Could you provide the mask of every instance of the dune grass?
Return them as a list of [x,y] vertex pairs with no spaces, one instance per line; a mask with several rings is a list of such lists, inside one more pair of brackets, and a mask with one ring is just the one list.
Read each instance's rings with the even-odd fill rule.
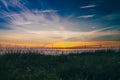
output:
[[79,54],[60,55],[55,56],[49,55],[44,55],[32,53],[24,54],[15,53],[11,54],[0,55],[0,80],[120,80],[120,51],[116,52],[111,50],[107,51],[101,51],[91,52]]

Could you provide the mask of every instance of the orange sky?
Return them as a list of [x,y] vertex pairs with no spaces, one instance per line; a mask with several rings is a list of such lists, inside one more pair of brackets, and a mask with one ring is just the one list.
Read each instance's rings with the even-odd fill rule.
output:
[[53,47],[66,48],[71,47],[84,46],[99,46],[100,45],[109,47],[112,46],[114,47],[115,46],[119,47],[120,45],[120,41],[91,41],[85,42],[81,41],[83,42],[58,42],[48,43],[42,44],[38,43],[40,44],[34,43],[19,43],[15,42],[17,43],[7,42],[0,42],[2,44],[10,45],[14,45],[27,46],[40,46],[49,47]]

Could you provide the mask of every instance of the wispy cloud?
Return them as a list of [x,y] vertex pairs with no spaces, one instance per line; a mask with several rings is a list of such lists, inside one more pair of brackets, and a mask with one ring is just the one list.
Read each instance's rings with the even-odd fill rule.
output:
[[[120,35],[120,32],[115,30],[111,30],[112,27],[105,27],[107,28],[102,28],[90,31],[86,32],[78,32],[74,33],[71,37],[67,38],[66,41],[86,41],[95,40],[93,39],[98,38],[104,36],[111,36]],[[99,40],[101,40],[100,38]],[[114,41],[114,38],[113,39]]]
[[104,27],[106,28],[97,29],[90,32],[101,32],[107,30],[109,30],[114,27]]
[[25,4],[26,3],[21,0],[1,0],[1,1],[5,7],[6,8],[9,10],[9,7],[12,7],[17,8],[22,10],[26,10],[27,7],[24,6],[23,3]]
[[1,0],[1,1],[8,10],[8,4],[5,0]]
[[88,5],[84,6],[79,7],[83,9],[89,8],[93,8],[97,6],[95,5]]
[[76,17],[78,18],[85,18],[85,19],[94,17],[95,15],[96,14],[92,14],[90,15],[84,15]]
[[[12,1],[10,2],[5,1],[1,0],[7,9],[9,5],[10,6],[16,7],[16,6],[22,10],[18,13],[14,12],[1,11],[2,16],[3,14],[3,19],[7,22],[6,26],[12,29],[8,30],[1,30],[0,28],[0,38],[4,40],[8,40],[19,41],[17,40],[24,41],[41,42],[41,41],[45,43],[52,41],[69,41],[69,40],[74,38],[74,42],[76,40],[82,41],[80,40],[90,40],[95,38],[99,36],[108,35],[115,35],[120,34],[120,32],[119,32],[115,30],[111,30],[112,27],[102,28],[99,29],[95,28],[95,30],[87,31],[88,32],[82,31],[74,31],[75,27],[77,30],[84,27],[88,28],[90,27],[85,26],[80,22],[76,23],[76,21],[72,20],[71,20],[68,18],[59,16],[56,12],[58,11],[56,10],[35,10],[31,10],[26,7],[18,0],[16,0],[17,2]],[[83,19],[91,18],[95,16],[95,14],[90,14],[92,15],[85,15],[77,17],[79,18],[85,18]],[[90,5],[88,7],[87,5],[86,8],[90,8]],[[87,24],[87,22],[86,22],[83,23],[85,24]],[[72,28],[70,31],[69,28]],[[93,6],[92,4],[91,7],[93,7]],[[85,6],[83,7],[84,9],[85,7]],[[96,27],[95,24],[94,26]],[[95,6],[94,4],[94,8]],[[105,31],[106,30],[108,31]]]
[[[17,39],[18,41],[18,36],[20,36],[19,40],[29,40],[34,41],[41,40],[45,42],[54,40],[55,41],[60,41],[69,37],[71,37],[67,35],[70,34],[75,34],[69,31],[65,30],[65,28],[72,26],[74,23],[65,18],[63,18],[54,13],[49,13],[51,14],[47,15],[44,13],[36,12],[35,14],[34,11],[30,11],[26,10],[28,11],[23,11],[20,13],[4,13],[4,15],[8,15],[5,19],[5,20],[10,23],[7,26],[13,29],[11,30],[0,30],[1,37],[7,39],[5,38],[12,39]],[[16,36],[14,36],[15,34],[18,35],[17,38],[13,38]],[[62,38],[60,39],[59,40],[54,37],[58,37]],[[8,36],[4,37],[1,35],[10,35]],[[24,36],[21,36],[22,35]]]
[[53,13],[58,12],[58,10],[54,10],[50,9],[52,10],[36,10],[33,12],[38,13]]

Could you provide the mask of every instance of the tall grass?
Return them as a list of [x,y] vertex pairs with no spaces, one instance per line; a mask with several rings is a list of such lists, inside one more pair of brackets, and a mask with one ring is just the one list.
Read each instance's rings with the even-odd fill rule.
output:
[[83,54],[74,54],[72,53],[68,55],[63,55],[65,54],[55,56],[53,55],[36,54],[36,53],[30,52],[26,54],[22,54],[18,52],[16,53],[0,55],[0,80],[120,80],[120,51],[108,50],[107,51],[103,50],[98,50],[100,51],[81,53]]

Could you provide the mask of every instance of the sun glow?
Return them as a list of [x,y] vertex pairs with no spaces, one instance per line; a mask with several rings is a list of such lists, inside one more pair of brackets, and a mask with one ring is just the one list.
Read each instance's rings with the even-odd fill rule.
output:
[[2,44],[12,46],[16,45],[17,46],[25,46],[38,47],[45,47],[58,48],[67,48],[80,47],[86,47],[84,46],[88,47],[89,45],[89,47],[93,46],[98,47],[101,45],[103,47],[120,47],[120,41],[91,41],[87,42],[60,42],[46,43],[41,44],[43,43],[36,44],[38,43],[17,43],[5,42],[1,42],[0,44]]
[[65,48],[72,47],[76,46],[76,44],[72,42],[60,42],[58,43],[53,43],[53,46],[56,47]]

